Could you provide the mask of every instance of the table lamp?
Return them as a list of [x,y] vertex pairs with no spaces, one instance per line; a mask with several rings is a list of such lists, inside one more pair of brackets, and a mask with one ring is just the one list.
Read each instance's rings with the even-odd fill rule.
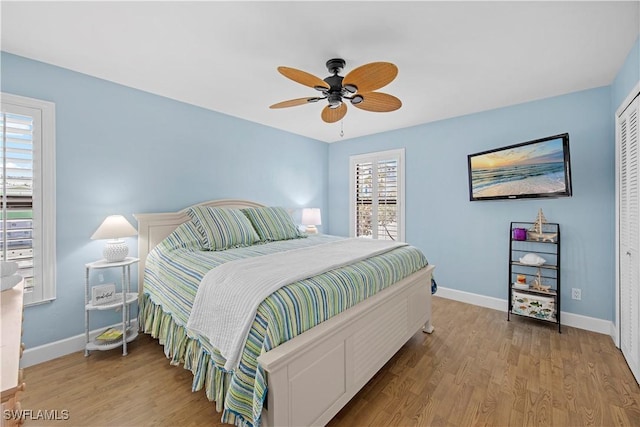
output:
[[128,256],[129,249],[125,242],[122,238],[129,237],[137,235],[137,230],[121,215],[111,215],[106,218],[90,238],[94,240],[99,239],[108,239],[103,251],[103,256],[107,262],[116,262],[124,260]]
[[317,234],[318,232],[316,225],[321,225],[321,210],[318,208],[304,208],[302,211],[302,216],[301,223],[306,226],[306,232],[309,234]]

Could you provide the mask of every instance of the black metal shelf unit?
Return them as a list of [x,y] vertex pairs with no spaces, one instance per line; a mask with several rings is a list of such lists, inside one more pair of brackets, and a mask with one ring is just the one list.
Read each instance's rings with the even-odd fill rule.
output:
[[[540,234],[535,234],[530,230],[534,227],[534,222],[510,222],[509,249],[508,306],[507,321],[513,315],[523,316],[557,324],[559,333],[561,333],[560,305],[561,285],[560,275],[561,263],[561,239],[559,223],[544,223]],[[538,264],[526,262],[530,258],[541,257],[546,262]],[[526,258],[522,260],[527,254],[534,254]],[[518,283],[518,278],[525,283]],[[535,289],[536,284],[541,285]]]

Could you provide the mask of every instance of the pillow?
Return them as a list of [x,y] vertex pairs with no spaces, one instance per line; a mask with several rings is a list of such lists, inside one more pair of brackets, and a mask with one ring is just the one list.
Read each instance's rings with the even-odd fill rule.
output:
[[226,208],[196,206],[188,209],[187,213],[195,224],[203,239],[202,243],[202,247],[207,250],[224,250],[230,248],[241,246],[248,246],[260,240],[251,223],[241,211],[236,209]]
[[259,208],[246,208],[241,210],[250,220],[262,241],[272,241],[285,240],[303,237],[307,237],[307,235],[300,232],[298,228],[294,223],[291,217],[283,207],[261,207]]
[[198,250],[202,249],[202,238],[201,234],[194,223],[191,221],[187,221],[179,226],[159,244],[168,249],[188,248]]

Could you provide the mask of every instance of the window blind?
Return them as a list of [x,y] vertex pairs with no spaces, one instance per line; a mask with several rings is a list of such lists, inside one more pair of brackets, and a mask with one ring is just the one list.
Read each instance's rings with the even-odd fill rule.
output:
[[353,190],[352,222],[353,236],[386,240],[402,240],[401,183],[401,160],[403,152],[399,151],[394,151],[383,153],[374,153],[351,158]]
[[18,273],[25,278],[24,304],[31,305],[50,301],[56,298],[55,179],[55,103],[6,93],[0,95],[0,166],[0,259],[17,262],[19,266]]
[[25,292],[32,292],[34,284],[33,215],[33,117],[16,114],[2,113],[1,117],[2,135],[1,149],[2,175],[0,189],[2,193],[2,204],[0,228],[0,260],[16,261],[19,266],[18,272],[25,280]]

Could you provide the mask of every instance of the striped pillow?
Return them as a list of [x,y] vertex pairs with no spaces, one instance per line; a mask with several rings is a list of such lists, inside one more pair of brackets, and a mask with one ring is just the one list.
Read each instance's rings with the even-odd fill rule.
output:
[[227,208],[218,208],[199,206],[188,208],[187,213],[192,220],[196,225],[203,239],[202,244],[203,249],[217,251],[240,246],[249,246],[260,240],[250,221],[243,214],[240,210]]
[[202,238],[201,234],[193,221],[188,221],[178,226],[169,236],[168,236],[159,244],[168,249],[187,248],[197,250],[202,247]]
[[291,217],[283,207],[261,207],[259,208],[246,208],[241,210],[250,220],[262,241],[272,241],[285,240],[303,237],[307,237],[307,235],[300,232],[298,228],[294,223]]

